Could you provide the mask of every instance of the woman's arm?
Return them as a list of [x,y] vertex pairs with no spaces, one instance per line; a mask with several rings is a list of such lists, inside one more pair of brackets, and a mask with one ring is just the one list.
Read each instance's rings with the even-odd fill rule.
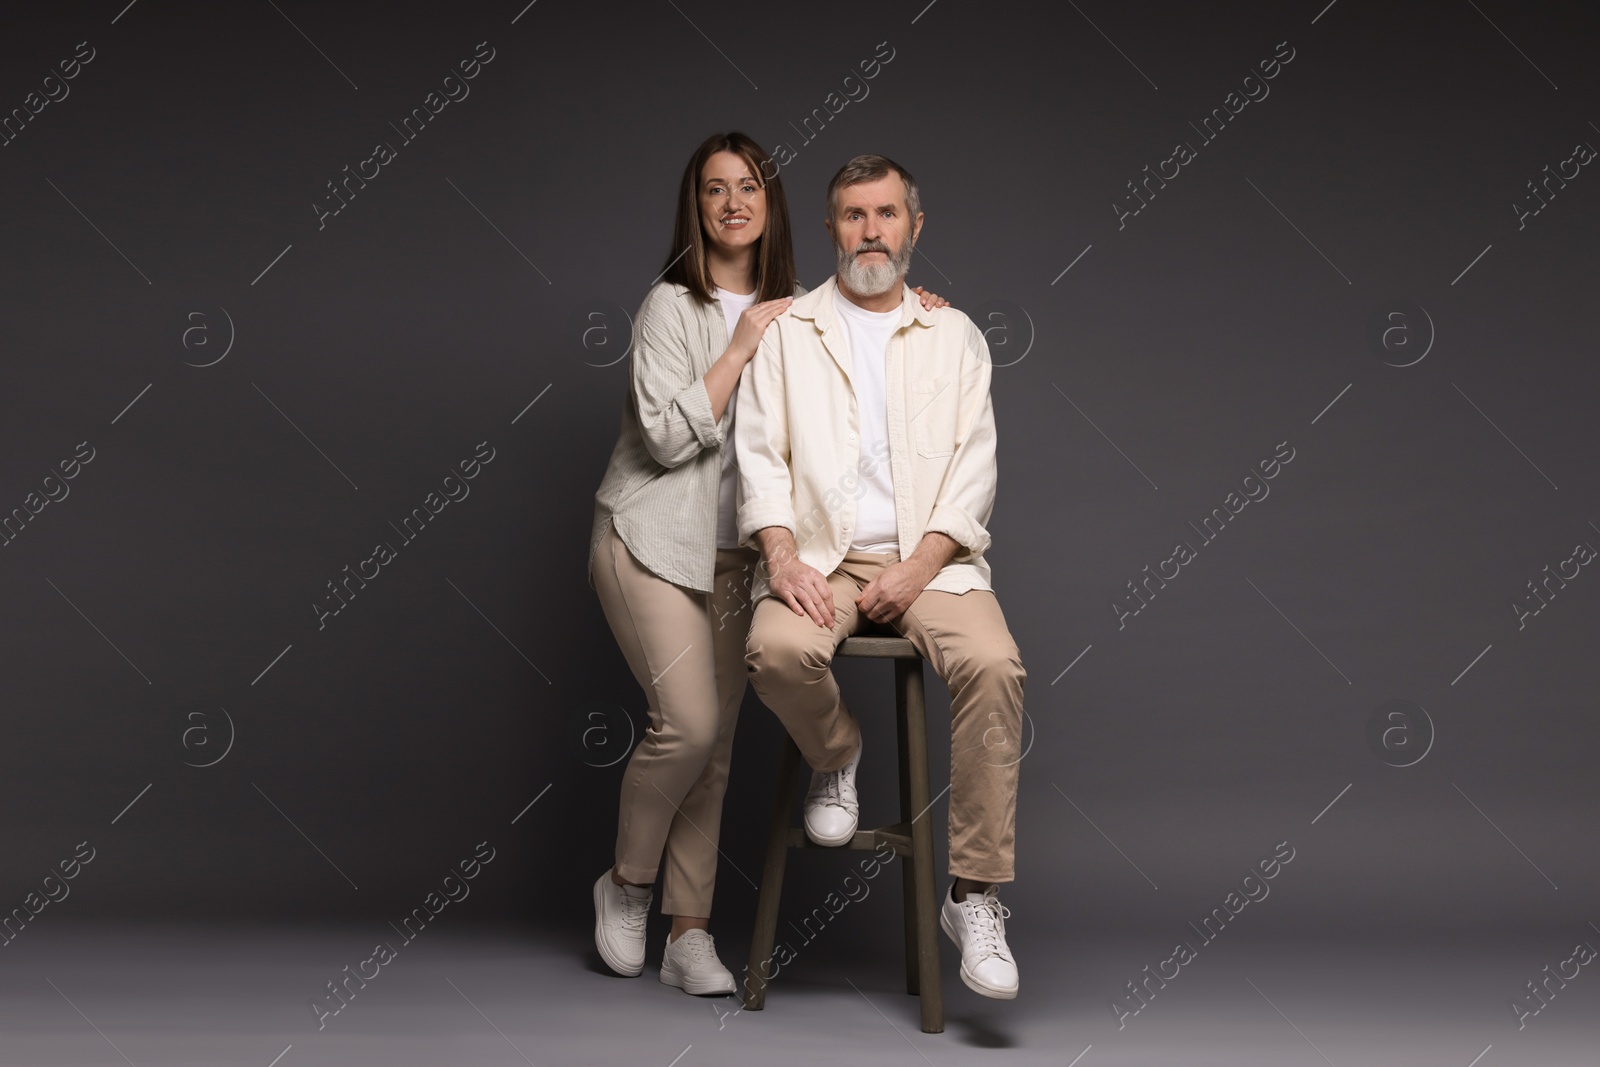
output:
[[681,297],[665,286],[659,286],[647,296],[637,317],[630,369],[630,386],[640,428],[649,454],[663,467],[677,467],[705,449],[722,445],[722,435],[712,408],[705,380],[693,375],[684,316],[690,296]]
[[755,304],[741,312],[728,347],[707,372],[704,381],[710,400],[713,419],[720,420],[734,390],[738,388],[741,373],[744,367],[754,355],[768,324],[791,305],[793,298],[781,298],[776,300]]

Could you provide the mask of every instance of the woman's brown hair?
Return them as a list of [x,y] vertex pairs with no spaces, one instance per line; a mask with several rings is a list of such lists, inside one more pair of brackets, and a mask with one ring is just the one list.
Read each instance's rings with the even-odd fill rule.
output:
[[738,131],[711,135],[698,147],[687,164],[681,180],[671,249],[661,276],[666,280],[683,285],[705,300],[713,299],[714,283],[710,274],[700,209],[699,188],[704,167],[710,157],[719,152],[734,152],[746,162],[753,177],[766,193],[766,223],[756,249],[756,301],[761,302],[794,295],[796,279],[788,209],[776,163],[753,139]]

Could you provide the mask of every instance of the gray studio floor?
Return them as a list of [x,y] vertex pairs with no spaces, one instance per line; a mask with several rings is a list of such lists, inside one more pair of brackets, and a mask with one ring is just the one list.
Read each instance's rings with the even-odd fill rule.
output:
[[0,1065],[86,1065],[299,1067],[303,1065],[638,1065],[644,1067],[769,1064],[1048,1064],[1054,1067],[1128,1065],[1476,1067],[1593,1065],[1600,1061],[1600,977],[1576,977],[1519,1033],[1505,1000],[1530,965],[1525,953],[1456,940],[1371,943],[1345,938],[1280,943],[1216,942],[1120,1029],[1106,1003],[1151,947],[1145,936],[1074,944],[1013,940],[1024,982],[1019,1000],[1002,1004],[974,996],[955,979],[953,948],[945,946],[946,1033],[919,1032],[916,1001],[899,990],[896,959],[863,959],[857,970],[801,960],[774,982],[766,1011],[735,1013],[736,1001],[693,998],[657,982],[653,963],[637,980],[609,977],[585,945],[586,929],[558,939],[526,933],[428,932],[402,948],[320,1033],[307,1002],[343,967],[371,955],[372,930],[350,927],[265,931],[212,928],[49,927],[37,921],[0,955]]

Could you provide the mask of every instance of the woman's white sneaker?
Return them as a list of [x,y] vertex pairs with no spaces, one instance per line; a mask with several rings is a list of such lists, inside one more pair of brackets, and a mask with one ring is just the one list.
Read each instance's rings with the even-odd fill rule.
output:
[[982,995],[997,999],[1014,999],[1018,991],[1018,970],[1005,939],[1004,919],[1011,913],[997,900],[998,885],[989,885],[983,894],[969,893],[958,903],[948,892],[944,897],[940,915],[941,927],[961,951],[960,977],[967,986]]
[[616,885],[609,869],[595,882],[593,893],[595,908],[595,943],[601,957],[612,970],[624,976],[637,976],[642,972],[645,952],[645,928],[653,894],[649,887]]
[[718,958],[712,936],[703,929],[690,929],[674,941],[669,939],[665,949],[660,974],[660,982],[696,995],[733,994],[736,988],[734,977]]
[[803,807],[803,822],[806,833],[811,841],[819,845],[834,847],[849,843],[858,829],[859,807],[855,778],[861,755],[861,746],[859,742],[856,752],[844,767],[834,772],[813,772]]

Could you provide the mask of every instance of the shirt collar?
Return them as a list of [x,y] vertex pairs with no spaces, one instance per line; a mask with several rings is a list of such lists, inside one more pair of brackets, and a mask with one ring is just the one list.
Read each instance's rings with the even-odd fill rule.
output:
[[[813,321],[819,330],[825,332],[833,327],[836,317],[833,301],[838,288],[836,274],[828,278],[824,283],[795,301],[789,312],[793,317]],[[901,316],[899,327],[903,328],[914,322],[926,326],[933,326],[935,321],[932,312],[922,307],[918,294],[901,281]]]

